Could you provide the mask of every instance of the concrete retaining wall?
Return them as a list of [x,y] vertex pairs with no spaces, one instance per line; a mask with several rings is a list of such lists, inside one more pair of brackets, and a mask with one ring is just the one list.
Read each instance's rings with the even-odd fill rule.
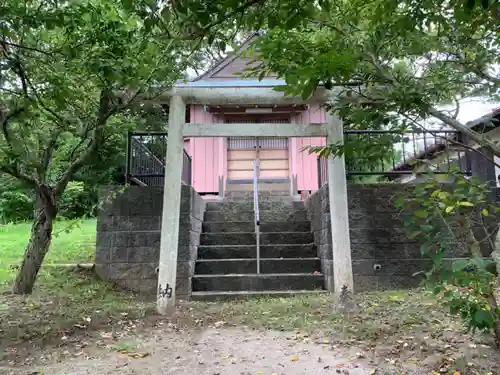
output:
[[[420,251],[420,242],[408,240],[404,227],[403,218],[394,204],[394,199],[402,194],[411,195],[414,186],[393,184],[374,184],[370,185],[352,184],[348,186],[348,199],[350,234],[354,279],[354,286],[356,291],[417,286],[421,278],[411,276],[416,272],[429,269],[431,261],[422,257]],[[328,188],[326,185],[306,200],[306,206],[314,235],[314,239],[322,265],[322,271],[325,276],[325,288],[334,291],[333,277],[332,242],[331,233]],[[458,246],[445,256],[450,259],[462,257],[464,253]],[[488,255],[491,251],[484,242],[483,254]],[[494,197],[499,194],[495,190]]]
[[[123,194],[119,195],[108,204],[99,214],[97,225],[97,235],[95,259],[97,273],[102,279],[113,282],[119,286],[135,292],[155,295],[157,284],[157,275],[156,270],[159,260],[161,220],[163,196],[163,187],[146,187],[132,186]],[[192,187],[183,185],[181,192],[181,199],[176,296],[181,299],[189,299],[191,292],[191,282],[200,239],[205,203]],[[117,188],[103,188],[100,193],[101,198],[108,195]]]

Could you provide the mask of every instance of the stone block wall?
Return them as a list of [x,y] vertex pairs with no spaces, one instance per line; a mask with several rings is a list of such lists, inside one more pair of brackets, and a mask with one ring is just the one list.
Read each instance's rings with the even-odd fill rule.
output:
[[[129,290],[146,294],[156,294],[157,282],[157,270],[159,258],[161,221],[163,197],[163,188],[150,186],[144,187],[132,186],[123,193],[119,194],[100,212],[97,223],[97,233],[95,259],[97,274],[103,279],[114,283]],[[189,299],[191,294],[191,279],[193,275],[202,226],[202,222],[205,209],[205,202],[192,187],[183,185],[181,191],[181,199],[176,296],[181,299]],[[106,197],[117,188],[101,188],[100,197]]]
[[[398,184],[350,184],[348,188],[348,200],[350,235],[354,278],[354,287],[356,291],[410,287],[418,285],[420,278],[412,275],[419,271],[428,270],[431,263],[429,259],[422,258],[420,251],[420,243],[409,240],[404,229],[403,218],[395,206],[394,199],[402,194],[411,194],[414,186]],[[322,265],[322,271],[325,276],[325,288],[334,291],[333,276],[332,243],[330,219],[328,186],[326,185],[306,200],[306,206],[314,235],[314,239]],[[445,256],[450,259],[462,257],[464,253],[458,246]],[[484,243],[485,247],[482,251],[485,255],[489,254],[488,244]],[[494,192],[495,198],[498,193]]]

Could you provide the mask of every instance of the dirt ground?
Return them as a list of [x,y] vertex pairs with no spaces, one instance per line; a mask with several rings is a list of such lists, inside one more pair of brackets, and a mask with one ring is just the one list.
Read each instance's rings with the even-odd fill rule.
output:
[[175,316],[167,319],[156,314],[154,302],[142,301],[133,296],[114,293],[92,283],[85,289],[87,293],[50,295],[44,294],[25,297],[6,295],[0,296],[0,375],[148,375],[152,374],[251,375],[347,374],[356,375],[500,375],[500,352],[495,349],[491,334],[468,334],[459,318],[448,314],[436,301],[435,297],[423,291],[394,291],[357,294],[359,312],[345,316],[334,313],[332,309],[333,300],[330,295],[317,295],[207,303],[201,302],[179,303]]
[[216,375],[253,374],[272,375],[327,374],[338,373],[356,375],[382,374],[386,372],[374,372],[377,366],[354,348],[339,348],[325,339],[315,339],[282,332],[229,328],[213,328],[202,330],[175,332],[173,328],[161,327],[138,335],[123,337],[118,343],[109,333],[101,332],[101,340],[94,339],[92,344],[83,348],[79,345],[67,345],[66,349],[55,352],[39,354],[36,360],[38,364],[33,366],[29,360],[16,366],[0,368],[0,373],[12,375],[28,374],[73,375],[109,375],[113,374],[132,375],[174,374],[193,375]]

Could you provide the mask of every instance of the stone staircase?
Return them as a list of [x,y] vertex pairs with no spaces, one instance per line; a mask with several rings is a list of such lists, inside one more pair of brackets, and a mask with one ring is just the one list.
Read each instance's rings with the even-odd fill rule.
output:
[[223,201],[212,201],[207,203],[194,277],[192,299],[199,300],[233,299],[251,296],[276,295],[284,295],[322,292],[324,284],[320,262],[313,242],[313,238],[303,201],[294,201],[290,195],[263,192],[259,193],[261,226],[260,243],[260,274],[257,274],[256,245],[256,236],[254,228],[254,214],[253,201],[245,191],[238,194],[229,194]]

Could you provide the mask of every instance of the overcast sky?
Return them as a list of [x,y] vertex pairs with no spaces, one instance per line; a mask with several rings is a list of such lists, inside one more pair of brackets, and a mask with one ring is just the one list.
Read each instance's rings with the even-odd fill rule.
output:
[[457,118],[460,122],[465,123],[479,118],[487,114],[497,108],[500,108],[500,103],[488,101],[484,98],[472,98],[468,99],[465,99],[460,102],[460,109]]

